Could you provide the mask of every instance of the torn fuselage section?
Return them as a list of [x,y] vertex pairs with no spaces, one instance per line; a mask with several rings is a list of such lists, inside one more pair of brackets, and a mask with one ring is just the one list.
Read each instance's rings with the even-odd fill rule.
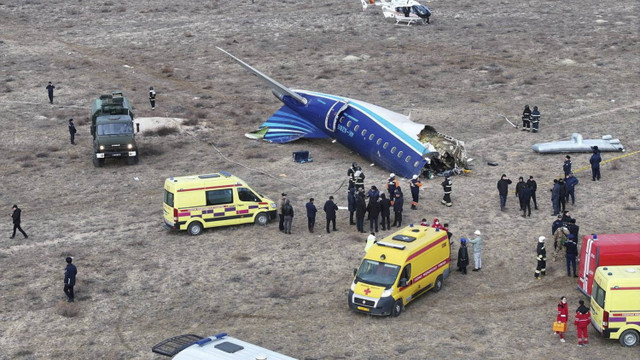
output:
[[427,161],[422,170],[422,176],[429,178],[436,176],[447,176],[460,174],[471,169],[471,159],[467,157],[466,149],[463,142],[449,135],[437,131],[431,126],[425,125],[418,135],[420,142],[424,145],[427,150],[424,157]]

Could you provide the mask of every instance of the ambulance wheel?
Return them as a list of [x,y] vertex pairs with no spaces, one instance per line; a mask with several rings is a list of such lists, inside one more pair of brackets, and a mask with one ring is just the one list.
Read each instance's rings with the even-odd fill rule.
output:
[[201,223],[199,221],[195,221],[191,223],[188,226],[187,230],[190,235],[198,235],[203,231],[203,227]]
[[628,329],[623,332],[620,337],[619,340],[622,346],[627,347],[632,347],[637,345],[640,341],[640,334],[636,331],[632,329]]
[[394,304],[392,308],[391,314],[393,317],[397,317],[398,316],[402,313],[403,309],[403,304],[402,299],[398,299]]
[[435,281],[433,290],[436,292],[440,291],[442,289],[443,285],[443,278],[441,274],[440,277],[439,275]]
[[256,215],[255,219],[255,223],[258,225],[265,226],[268,222],[269,218],[267,214],[265,213],[260,213]]

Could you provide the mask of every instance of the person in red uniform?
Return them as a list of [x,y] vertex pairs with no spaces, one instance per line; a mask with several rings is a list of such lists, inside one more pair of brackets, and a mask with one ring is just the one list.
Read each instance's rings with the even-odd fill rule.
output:
[[435,218],[433,221],[433,224],[430,226],[433,228],[435,228],[439,230],[443,230],[443,227],[439,220],[440,219]]
[[[558,302],[557,311],[557,315],[556,320],[557,322],[561,322],[566,324],[568,319],[568,309],[567,298],[564,296],[562,296],[559,303]],[[555,331],[557,335],[558,334],[560,338],[560,341],[564,343],[565,341],[564,336],[564,332]]]
[[576,311],[574,324],[576,325],[577,330],[578,346],[588,345],[588,326],[590,322],[590,313],[589,308],[585,307],[583,299],[579,301],[579,305],[580,304]]

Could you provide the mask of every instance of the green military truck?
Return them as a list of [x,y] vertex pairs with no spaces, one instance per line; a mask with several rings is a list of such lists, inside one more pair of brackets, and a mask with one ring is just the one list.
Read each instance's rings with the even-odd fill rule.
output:
[[138,163],[138,151],[135,139],[134,126],[133,122],[134,116],[133,109],[130,103],[123,95],[121,91],[115,91],[110,94],[100,96],[100,98],[94,100],[92,106],[91,129],[91,133],[93,137],[93,164],[97,167],[102,167],[106,158],[126,158],[129,165]]

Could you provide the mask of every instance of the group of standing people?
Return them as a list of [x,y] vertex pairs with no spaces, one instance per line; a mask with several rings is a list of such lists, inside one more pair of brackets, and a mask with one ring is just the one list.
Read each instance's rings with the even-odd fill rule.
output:
[[537,106],[534,106],[533,111],[530,109],[529,105],[525,105],[522,117],[522,131],[529,131],[535,133],[539,132],[539,124],[541,116]]
[[[523,212],[522,217],[531,216],[531,201],[533,201],[534,209],[538,209],[536,196],[537,184],[533,176],[529,176],[529,179],[525,182],[523,177],[519,177],[518,183],[516,185],[515,196],[519,199],[520,210]],[[501,178],[497,184],[500,200],[500,207],[501,211],[504,211],[506,207],[506,203],[508,195],[508,188],[512,181],[508,178],[506,174],[502,174]]]
[[[575,313],[574,325],[576,326],[578,342],[578,346],[581,347],[588,344],[588,326],[590,322],[591,315],[589,309],[585,304],[583,300],[579,300],[579,305]],[[566,296],[562,296],[557,306],[557,311],[556,322],[561,324],[563,324],[564,331],[557,330],[556,333],[560,338],[560,342],[565,343],[564,333],[566,332],[566,325],[568,322],[568,305]]]

